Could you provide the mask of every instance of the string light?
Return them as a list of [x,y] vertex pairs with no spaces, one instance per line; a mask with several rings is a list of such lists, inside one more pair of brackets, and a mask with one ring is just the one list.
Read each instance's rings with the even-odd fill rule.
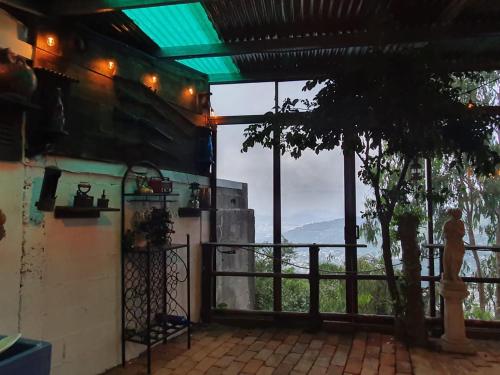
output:
[[49,47],[54,47],[56,43],[56,40],[54,36],[48,36],[46,42]]
[[473,99],[469,99],[469,100],[467,104],[467,109],[470,109],[468,110],[475,108],[476,105],[475,104],[472,100]]
[[191,86],[188,90],[188,91],[191,96],[194,95],[194,90]]
[[109,70],[112,71],[115,69],[116,65],[114,61],[112,60],[108,60],[108,61],[107,65]]
[[153,75],[151,76],[151,80],[155,85],[158,81],[158,76],[156,75]]

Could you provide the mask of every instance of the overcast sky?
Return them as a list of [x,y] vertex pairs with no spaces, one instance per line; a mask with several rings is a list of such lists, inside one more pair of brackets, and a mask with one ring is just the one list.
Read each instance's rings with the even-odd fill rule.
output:
[[[343,162],[342,153],[340,149],[318,155],[308,151],[300,159],[296,160],[287,155],[282,157],[282,213],[284,230],[308,223],[344,217],[343,176]],[[219,126],[218,135],[218,177],[248,183],[249,187],[249,207],[255,209],[258,231],[261,224],[267,224],[272,216],[272,150],[255,147],[247,153],[241,153],[244,125]],[[274,105],[274,83],[259,83],[256,84],[220,85],[212,86],[212,105],[217,115],[262,114],[272,110]],[[280,103],[286,98],[312,98],[314,93],[302,92],[303,82],[286,82],[279,85]],[[358,211],[361,209],[367,190],[358,183]]]

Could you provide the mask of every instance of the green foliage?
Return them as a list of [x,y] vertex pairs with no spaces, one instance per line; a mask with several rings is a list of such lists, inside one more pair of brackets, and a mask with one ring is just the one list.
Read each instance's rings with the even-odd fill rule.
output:
[[[288,152],[297,159],[306,148],[318,152],[341,147],[347,152],[355,152],[361,161],[359,177],[363,183],[373,188],[375,199],[366,202],[364,216],[368,221],[378,219],[382,240],[383,259],[391,297],[394,302],[396,316],[402,308],[394,276],[392,257],[395,250],[393,225],[395,215],[409,210],[421,214],[421,202],[424,197],[423,185],[413,181],[408,171],[412,162],[424,158],[446,157],[451,161],[447,168],[472,167],[476,174],[487,175],[494,172],[500,158],[499,152],[488,143],[498,125],[498,117],[482,111],[468,109],[465,104],[464,89],[457,81],[477,86],[488,78],[483,75],[475,73],[453,74],[424,51],[422,54],[403,57],[389,57],[379,54],[360,65],[353,64],[325,79],[308,81],[303,90],[310,90],[321,84],[320,89],[313,101],[292,99],[286,99],[280,109],[281,113],[297,113],[300,107],[304,107],[309,111],[302,116],[283,116],[281,121],[271,115],[266,123],[250,125],[246,130],[242,151],[246,151],[257,143],[270,148],[275,144],[273,129],[279,126],[280,147],[282,153]],[[373,222],[364,231],[372,230],[372,240],[377,229]],[[369,296],[361,298],[363,302],[370,303]]]
[[[367,280],[358,282],[358,303],[360,312],[370,314],[388,314],[392,313],[391,300],[385,281],[377,281]],[[307,312],[309,308],[309,282],[305,279],[282,279],[282,303],[284,311],[297,312]],[[346,312],[346,292],[344,280],[321,280],[320,285],[320,312]],[[272,279],[260,277],[255,279],[256,291],[256,310],[273,310],[273,288]],[[368,256],[358,258],[358,271],[363,272],[368,272],[372,274],[383,274],[383,262],[381,258]],[[256,272],[273,272],[272,248],[263,248],[256,251]],[[283,264],[283,273],[307,272],[307,270],[297,269],[292,265],[297,263],[297,250],[290,248],[282,248]],[[343,265],[335,263],[333,259],[329,260],[320,264],[320,272],[324,274],[341,273],[345,271]]]
[[[429,56],[423,55],[409,58],[389,58],[377,55],[363,66],[351,66],[328,79],[309,81],[303,90],[310,90],[321,83],[322,87],[313,101],[286,99],[281,108],[280,113],[298,112],[298,106],[307,108],[310,112],[302,118],[290,119],[282,123],[281,144],[282,152],[290,152],[292,156],[299,157],[304,149],[311,149],[318,153],[324,150],[330,150],[338,146],[358,152],[377,151],[382,142],[387,142],[385,153],[389,156],[401,156],[400,160],[439,154],[456,155],[460,160],[464,154],[479,168],[491,171],[499,157],[484,145],[484,140],[491,134],[495,118],[482,112],[467,110],[463,103],[462,89],[455,84],[457,77],[446,70],[430,69]],[[243,152],[258,143],[268,147],[273,146],[272,127],[272,116],[269,122],[252,125],[245,130],[246,139],[243,145]],[[484,81],[484,77],[477,74],[468,73],[458,76],[475,83]],[[362,176],[368,179],[375,164],[370,164],[368,169],[362,171]]]

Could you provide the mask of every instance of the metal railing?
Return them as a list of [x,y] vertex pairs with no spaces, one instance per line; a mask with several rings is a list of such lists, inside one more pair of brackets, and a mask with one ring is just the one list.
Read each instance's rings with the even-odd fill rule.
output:
[[[226,243],[204,243],[203,247],[202,264],[202,319],[207,322],[211,321],[212,317],[225,314],[284,317],[295,319],[306,319],[311,326],[319,327],[324,320],[332,320],[348,322],[376,323],[392,321],[393,317],[381,315],[362,314],[358,313],[357,299],[358,289],[357,282],[361,280],[383,281],[388,279],[385,274],[372,274],[365,272],[357,272],[357,248],[367,248],[364,244],[274,244],[264,243],[260,244]],[[280,249],[287,248],[308,248],[309,260],[308,273],[225,271],[217,270],[217,248],[227,248],[231,249],[230,253],[251,249],[266,248]],[[216,305],[217,298],[216,277],[250,277],[273,278],[273,298],[275,302],[272,311],[218,309]],[[442,271],[442,256],[444,245],[438,244],[426,244],[421,247],[429,249],[428,264],[428,275],[422,276],[422,282],[429,282],[429,313],[431,320],[440,322],[443,311],[443,303],[440,304],[441,311],[438,317],[436,313],[436,283],[439,282]],[[309,281],[309,312],[290,312],[282,311],[281,302],[282,286],[280,282],[284,279],[304,279]],[[320,280],[344,280],[346,284],[345,303],[346,309],[345,313],[334,313],[320,312]],[[345,249],[345,272],[321,273],[319,258],[320,249],[328,248]],[[500,283],[500,278],[496,277],[492,278],[463,277],[464,282],[487,283]],[[465,246],[467,250],[500,252],[500,247],[492,246]],[[435,260],[439,260],[439,271],[436,275]],[[439,250],[438,258],[434,258],[434,250]],[[274,263],[281,263],[282,259],[273,259]],[[480,326],[477,322],[470,321],[471,325]]]

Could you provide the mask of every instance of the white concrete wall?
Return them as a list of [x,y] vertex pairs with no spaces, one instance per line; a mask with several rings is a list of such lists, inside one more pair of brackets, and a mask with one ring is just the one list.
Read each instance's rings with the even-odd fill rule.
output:
[[[55,165],[64,171],[57,190],[57,205],[70,205],[78,183],[84,181],[93,184],[92,194],[97,198],[105,188],[112,207],[120,207],[120,185],[125,166],[121,165],[60,158],[41,159],[16,163],[0,162],[0,209],[7,215],[6,238],[0,241],[0,334],[12,334],[20,332],[26,337],[48,341],[53,344],[52,375],[96,375],[120,363],[121,351],[120,213],[105,213],[98,219],[55,219],[53,213],[42,213],[36,209],[45,166]],[[200,218],[176,218],[174,242],[183,243],[188,232],[191,236],[192,320],[199,320],[201,281],[201,241],[208,241],[208,214]],[[31,59],[32,47],[18,39],[18,23],[0,10],[0,47],[8,47]],[[177,207],[187,204],[189,193],[188,184],[194,181],[208,186],[208,179],[180,173],[165,172],[174,182],[174,190],[180,193],[179,202],[172,204],[172,212],[177,216]],[[137,355],[143,347],[129,345],[127,351],[130,356]]]
[[[120,309],[121,305],[120,264],[120,213],[103,213],[99,219],[55,219],[52,212],[42,213],[34,207],[39,195],[45,166],[56,165],[63,170],[57,190],[57,205],[69,205],[80,181],[90,182],[93,187],[91,193],[96,197],[105,189],[110,200],[110,207],[119,207],[121,178],[126,166],[87,161],[56,158],[49,158],[23,163],[0,163],[0,208],[7,216],[6,231],[8,236],[0,242],[0,334],[11,334],[20,331],[27,337],[48,341],[53,344],[52,375],[96,375],[118,364],[120,360]],[[177,207],[186,205],[189,194],[188,184],[194,181],[209,184],[206,178],[171,172],[165,172],[174,182],[174,192],[180,193],[179,202],[171,204],[175,222],[174,243],[184,243],[186,234],[191,234],[192,320],[198,320],[200,307],[201,263],[201,242],[208,240],[208,215],[198,218],[177,218]],[[128,352],[135,356],[141,348],[130,346]]]
[[0,241],[0,333],[14,333],[18,331],[19,296],[20,282],[20,266],[22,246],[22,212],[24,169],[19,167],[17,163],[10,163],[0,162],[0,209],[7,215],[7,220],[5,225],[6,237]]

